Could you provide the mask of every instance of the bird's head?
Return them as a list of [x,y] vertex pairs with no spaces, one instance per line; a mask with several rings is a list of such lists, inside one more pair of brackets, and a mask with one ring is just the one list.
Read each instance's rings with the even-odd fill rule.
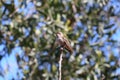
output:
[[61,32],[57,32],[56,35],[58,37],[64,37],[63,33]]

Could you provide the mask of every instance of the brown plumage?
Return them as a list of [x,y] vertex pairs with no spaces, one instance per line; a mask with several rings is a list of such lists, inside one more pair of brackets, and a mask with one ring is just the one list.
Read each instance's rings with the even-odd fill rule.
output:
[[62,32],[59,32],[55,35],[57,36],[57,40],[58,44],[67,50],[71,53],[73,53],[73,50],[70,44],[70,43],[67,38],[66,39]]

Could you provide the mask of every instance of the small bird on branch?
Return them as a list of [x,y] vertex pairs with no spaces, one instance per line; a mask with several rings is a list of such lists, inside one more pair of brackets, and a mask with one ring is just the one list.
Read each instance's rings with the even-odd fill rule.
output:
[[64,36],[62,32],[57,32],[59,33],[56,33],[57,38],[57,42],[60,46],[61,47],[64,49],[64,48],[70,52],[71,53],[73,53],[73,50],[68,39]]

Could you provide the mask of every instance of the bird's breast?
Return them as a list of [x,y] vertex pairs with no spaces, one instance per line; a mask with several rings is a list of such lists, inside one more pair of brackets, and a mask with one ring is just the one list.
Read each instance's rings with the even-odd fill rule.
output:
[[58,38],[57,41],[58,42],[60,46],[64,45],[64,40],[62,38]]

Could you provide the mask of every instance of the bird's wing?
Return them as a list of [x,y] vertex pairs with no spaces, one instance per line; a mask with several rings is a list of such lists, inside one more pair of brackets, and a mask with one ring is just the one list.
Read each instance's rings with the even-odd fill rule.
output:
[[64,38],[65,47],[64,45],[64,47],[69,51],[70,51],[72,54],[73,50],[71,46],[69,41],[67,40],[69,39]]

